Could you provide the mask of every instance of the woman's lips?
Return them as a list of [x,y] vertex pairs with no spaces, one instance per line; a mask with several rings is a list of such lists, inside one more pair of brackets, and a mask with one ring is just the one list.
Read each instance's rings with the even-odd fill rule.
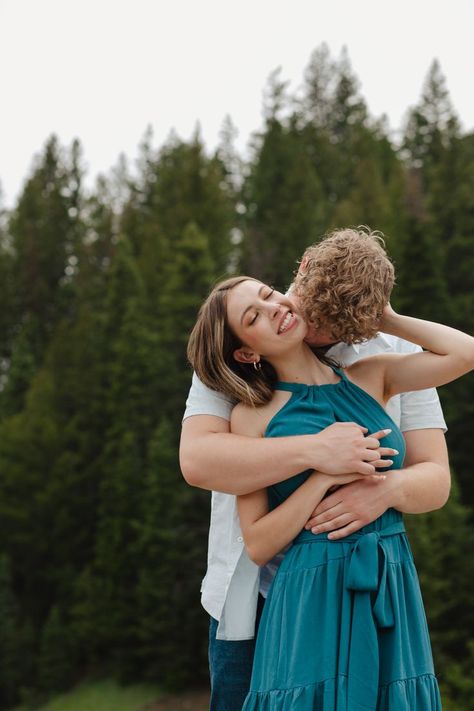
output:
[[296,325],[297,321],[297,316],[293,313],[290,310],[285,316],[280,326],[278,331],[278,335],[282,335],[282,334],[286,333]]

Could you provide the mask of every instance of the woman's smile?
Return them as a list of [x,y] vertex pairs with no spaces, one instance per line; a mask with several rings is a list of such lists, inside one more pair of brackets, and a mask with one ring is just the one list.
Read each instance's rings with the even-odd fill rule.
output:
[[278,330],[278,334],[282,334],[287,332],[295,326],[297,322],[297,316],[293,312],[289,310],[285,315],[280,323]]

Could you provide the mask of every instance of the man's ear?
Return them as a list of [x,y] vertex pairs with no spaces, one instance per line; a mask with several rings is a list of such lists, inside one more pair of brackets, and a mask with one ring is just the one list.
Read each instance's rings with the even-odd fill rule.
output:
[[235,360],[239,362],[248,364],[255,363],[259,362],[260,356],[246,347],[242,347],[237,349],[233,352],[233,356]]

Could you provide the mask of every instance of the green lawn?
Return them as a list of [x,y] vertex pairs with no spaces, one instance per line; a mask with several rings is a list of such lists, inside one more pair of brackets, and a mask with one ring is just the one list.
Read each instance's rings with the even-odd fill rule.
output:
[[[56,697],[46,704],[34,711],[139,711],[148,702],[155,700],[161,696],[159,689],[153,686],[139,685],[124,687],[119,686],[116,682],[109,680],[99,682],[85,683],[68,693]],[[18,707],[13,711],[31,711],[25,707]]]

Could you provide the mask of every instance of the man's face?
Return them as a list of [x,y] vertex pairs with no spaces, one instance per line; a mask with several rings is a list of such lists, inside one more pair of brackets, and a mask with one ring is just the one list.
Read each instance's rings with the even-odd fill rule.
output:
[[[304,340],[308,345],[316,347],[327,347],[335,344],[337,341],[331,333],[329,329],[319,328],[317,329],[310,325],[307,325],[308,330]],[[298,299],[296,294],[290,292],[289,298],[293,304],[296,311],[300,310],[299,309]]]

